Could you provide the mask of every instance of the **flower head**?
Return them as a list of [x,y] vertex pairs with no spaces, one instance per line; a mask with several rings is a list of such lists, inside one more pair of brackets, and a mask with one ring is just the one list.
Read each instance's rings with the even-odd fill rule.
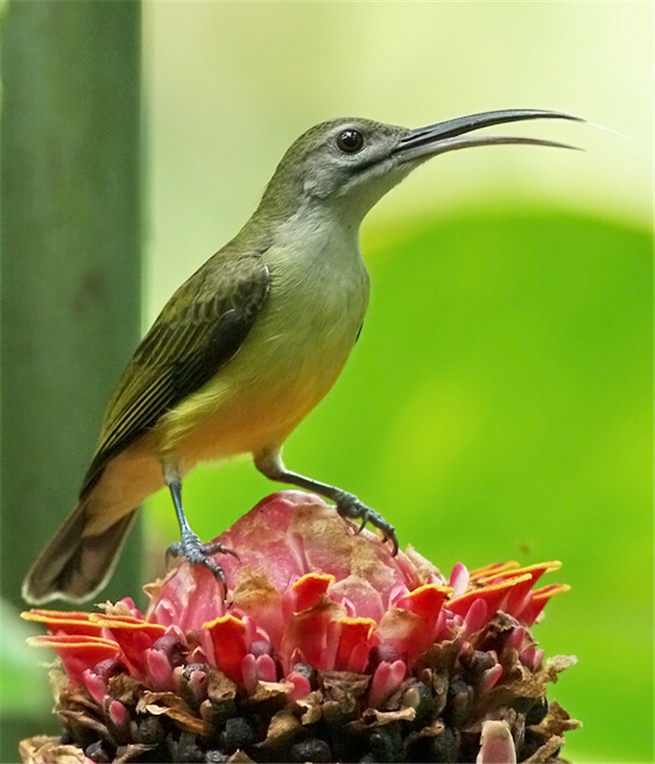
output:
[[45,623],[49,634],[32,638],[32,644],[51,647],[59,654],[66,677],[59,685],[57,711],[73,739],[89,748],[101,746],[104,755],[132,755],[134,760],[167,760],[182,756],[180,745],[223,761],[238,750],[253,760],[360,760],[461,760],[498,761],[510,748],[522,758],[555,755],[552,741],[577,723],[545,698],[546,684],[575,660],[561,657],[547,661],[529,631],[551,596],[568,588],[559,584],[534,588],[541,576],[560,567],[554,562],[522,567],[512,561],[471,571],[458,562],[447,579],[411,547],[395,556],[373,534],[345,532],[342,518],[318,498],[299,492],[282,492],[265,499],[217,540],[239,552],[239,558],[220,557],[227,584],[226,590],[207,568],[183,562],[163,579],[145,587],[150,601],[144,614],[128,598],[90,614],[31,610],[24,617]]

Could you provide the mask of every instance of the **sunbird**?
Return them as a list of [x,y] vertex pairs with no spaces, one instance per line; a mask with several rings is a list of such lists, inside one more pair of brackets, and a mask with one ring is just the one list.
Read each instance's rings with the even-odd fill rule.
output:
[[84,478],[77,505],[33,565],[23,584],[23,597],[34,604],[57,598],[79,601],[94,596],[110,576],[139,505],[165,484],[170,491],[180,529],[180,541],[169,550],[209,569],[220,578],[223,573],[213,554],[233,551],[216,544],[203,544],[190,527],[182,502],[182,478],[198,463],[251,453],[256,468],[268,478],[308,489],[333,501],[340,516],[377,527],[396,553],[398,547],[394,527],[352,493],[288,470],[281,459],[284,440],[333,386],[359,336],[369,298],[369,276],[359,249],[359,227],[365,215],[391,189],[428,158],[458,149],[501,144],[523,144],[568,148],[575,147],[549,140],[472,133],[481,128],[516,121],[546,118],[583,121],[570,115],[546,110],[516,109],[478,113],[414,129],[358,118],[335,119],[311,127],[286,151],[251,218],[233,239],[209,259],[175,291],[132,356],[106,409],[95,454]]

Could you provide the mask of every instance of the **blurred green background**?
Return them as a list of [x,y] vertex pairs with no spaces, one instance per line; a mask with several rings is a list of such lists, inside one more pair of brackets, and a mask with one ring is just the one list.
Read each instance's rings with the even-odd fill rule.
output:
[[[447,571],[459,559],[473,568],[502,559],[564,561],[556,580],[572,584],[573,591],[554,600],[536,634],[547,654],[575,653],[581,661],[550,691],[585,727],[569,736],[564,756],[574,761],[649,761],[653,760],[652,159],[652,5],[640,3],[152,3],[144,9],[146,262],[145,329],[176,286],[242,226],[286,146],[310,124],[339,115],[356,115],[413,126],[491,108],[528,107],[566,110],[619,133],[577,124],[535,123],[503,130],[571,142],[586,149],[585,154],[528,147],[499,147],[447,155],[429,163],[378,204],[363,226],[361,244],[372,276],[372,302],[359,343],[337,386],[288,440],[285,453],[289,467],[353,490],[396,525],[401,544],[411,543]],[[205,538],[213,537],[274,488],[245,459],[218,467],[199,467],[185,483],[186,502],[194,528]],[[162,493],[152,500],[145,516],[149,558],[156,559],[177,532],[170,500]],[[32,672],[12,631],[3,671]],[[35,678],[23,700],[25,708],[43,707],[42,680]]]

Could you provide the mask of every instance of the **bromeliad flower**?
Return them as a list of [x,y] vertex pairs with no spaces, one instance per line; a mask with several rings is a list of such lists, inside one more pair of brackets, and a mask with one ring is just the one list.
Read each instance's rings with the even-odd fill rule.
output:
[[218,539],[227,547],[239,550],[240,559],[221,557],[228,590],[206,568],[183,562],[163,579],[145,587],[150,603],[144,614],[128,598],[93,613],[31,610],[23,617],[46,624],[49,634],[31,638],[32,644],[54,648],[64,669],[57,674],[55,711],[65,727],[62,738],[24,740],[21,750],[24,761],[117,761],[556,761],[565,731],[579,726],[555,703],[546,700],[546,685],[576,659],[562,656],[545,660],[530,631],[551,596],[569,587],[553,584],[535,589],[541,576],[560,567],[554,562],[522,567],[512,561],[471,571],[458,562],[448,579],[411,547],[395,556],[369,532],[347,534],[338,515],[318,498],[299,492],[281,492],[264,500]]

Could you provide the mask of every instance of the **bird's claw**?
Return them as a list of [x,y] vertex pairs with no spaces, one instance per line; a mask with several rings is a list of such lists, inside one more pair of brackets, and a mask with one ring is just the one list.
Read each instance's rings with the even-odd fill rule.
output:
[[384,517],[376,511],[361,502],[356,496],[344,492],[339,497],[337,503],[337,511],[343,517],[349,519],[360,519],[361,521],[356,532],[358,535],[363,529],[368,521],[376,528],[382,531],[384,541],[391,541],[392,553],[395,557],[399,548],[394,527],[384,519]]
[[190,531],[184,531],[181,536],[180,541],[172,544],[168,547],[166,554],[167,559],[174,557],[183,556],[188,562],[205,566],[212,572],[216,579],[226,586],[226,580],[222,567],[212,559],[211,555],[219,553],[228,553],[238,558],[237,553],[218,542],[202,543],[196,534]]
[[240,560],[238,553],[232,549],[226,547],[221,543],[217,541],[212,542],[207,542],[202,545],[207,554],[213,555],[218,553],[225,554],[230,554],[238,560]]

